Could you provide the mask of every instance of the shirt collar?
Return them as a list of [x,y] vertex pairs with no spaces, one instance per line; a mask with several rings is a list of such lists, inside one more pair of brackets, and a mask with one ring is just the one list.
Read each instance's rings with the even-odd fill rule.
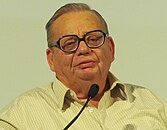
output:
[[65,104],[65,98],[69,98],[71,101],[74,100],[81,103],[82,104],[86,103],[85,102],[84,100],[82,101],[78,99],[76,93],[67,87],[60,81],[56,78],[54,82],[53,83],[53,90],[55,94],[55,99],[57,102],[59,109],[63,109]]
[[125,86],[127,85],[123,83],[118,79],[110,72],[108,74],[108,79],[110,86],[110,90],[111,92],[114,91],[116,92],[119,88],[119,92],[118,90],[119,94],[118,95],[127,100],[130,102],[133,102],[134,98],[134,96],[132,94],[133,90],[129,87]]
[[[111,102],[114,102],[115,98],[117,100],[129,100],[127,101],[132,102],[134,99],[134,95],[133,97],[131,88],[127,87],[126,86],[126,85],[120,82],[113,74],[109,72],[108,75],[108,79],[110,87],[110,89],[106,92],[105,93],[109,92],[108,91],[112,93],[108,95],[111,96],[113,101]],[[56,78],[54,82],[53,83],[53,91],[54,91],[56,100],[59,108],[62,109],[63,109],[65,98],[66,97],[70,98],[79,102],[82,103],[82,101],[79,101],[79,100],[76,95],[75,92],[74,92],[68,88],[61,82]],[[114,100],[113,99],[114,97]],[[84,101],[83,102],[84,104]]]
[[66,94],[68,94],[70,90],[69,88],[68,88],[61,82],[56,78],[54,82],[53,83],[53,90],[55,94],[55,99],[57,102],[59,108],[62,109],[63,107]]

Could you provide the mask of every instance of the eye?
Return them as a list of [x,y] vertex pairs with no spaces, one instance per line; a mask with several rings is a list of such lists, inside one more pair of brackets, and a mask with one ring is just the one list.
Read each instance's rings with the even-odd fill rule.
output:
[[101,35],[95,35],[87,37],[86,43],[87,42],[89,46],[96,46],[100,45],[103,41],[103,36]]
[[88,37],[87,41],[88,40],[90,42],[95,42],[103,38],[103,36],[99,36],[101,35],[97,36],[99,35],[95,36],[92,36]]
[[63,47],[65,48],[69,48],[72,47],[75,43],[75,41],[69,41],[65,43],[64,43]]
[[65,50],[72,50],[76,48],[77,44],[77,39],[74,37],[66,37],[62,39],[61,42],[61,48]]
[[90,38],[89,36],[87,40],[90,42],[92,42],[97,41],[97,37],[95,36],[90,36]]

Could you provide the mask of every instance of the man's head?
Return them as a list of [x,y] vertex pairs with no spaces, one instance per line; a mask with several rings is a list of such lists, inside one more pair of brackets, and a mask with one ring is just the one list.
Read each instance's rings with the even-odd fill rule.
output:
[[[108,72],[111,64],[114,59],[114,44],[112,38],[108,35],[108,31],[106,23],[99,13],[95,11],[90,9],[87,5],[83,4],[78,4],[69,4],[64,6],[59,9],[49,21],[46,26],[48,37],[48,41],[49,47],[47,50],[47,56],[48,62],[52,71],[56,73],[58,79],[64,84],[71,89],[77,93],[79,97],[83,97],[84,93],[86,94],[91,84],[96,83],[101,87],[99,91],[103,91],[105,85]],[[75,48],[75,51],[69,52],[64,50],[71,50],[71,48]],[[74,47],[74,42],[77,48]]]

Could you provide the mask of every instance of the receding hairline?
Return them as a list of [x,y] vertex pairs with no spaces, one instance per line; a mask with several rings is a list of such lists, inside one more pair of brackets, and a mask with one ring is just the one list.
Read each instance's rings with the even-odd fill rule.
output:
[[59,8],[50,19],[47,23],[45,27],[47,31],[47,38],[48,44],[52,38],[51,33],[51,29],[54,22],[61,16],[65,14],[67,14],[73,12],[82,12],[87,11],[91,13],[96,15],[104,27],[105,30],[108,35],[108,27],[106,22],[99,12],[98,12],[95,10],[91,8],[86,4],[82,3],[71,3],[67,4]]
[[53,21],[53,22],[50,26],[50,31],[52,31],[53,25],[54,27],[57,23],[57,21],[61,21],[59,19],[63,20],[62,19],[62,17],[66,17],[68,19],[72,19],[71,15],[72,16],[76,14],[78,14],[78,18],[82,17],[83,15],[87,15],[87,16],[95,18],[96,19],[92,21],[97,22],[98,22],[104,30],[102,31],[105,31],[107,34],[107,32],[104,22],[98,17],[100,16],[95,15],[97,14],[93,12],[88,10],[84,10],[82,11],[73,11],[66,13],[63,14],[58,17],[57,18],[57,19]]

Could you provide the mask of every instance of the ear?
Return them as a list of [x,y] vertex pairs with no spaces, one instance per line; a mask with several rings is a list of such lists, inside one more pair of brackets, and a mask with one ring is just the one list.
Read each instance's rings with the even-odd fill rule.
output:
[[55,72],[54,61],[53,54],[53,50],[52,50],[49,48],[47,48],[46,51],[47,60],[50,67],[51,71]]
[[113,39],[110,35],[108,38],[108,42],[110,42],[108,44],[111,52],[112,60],[113,62],[115,58],[115,47]]

